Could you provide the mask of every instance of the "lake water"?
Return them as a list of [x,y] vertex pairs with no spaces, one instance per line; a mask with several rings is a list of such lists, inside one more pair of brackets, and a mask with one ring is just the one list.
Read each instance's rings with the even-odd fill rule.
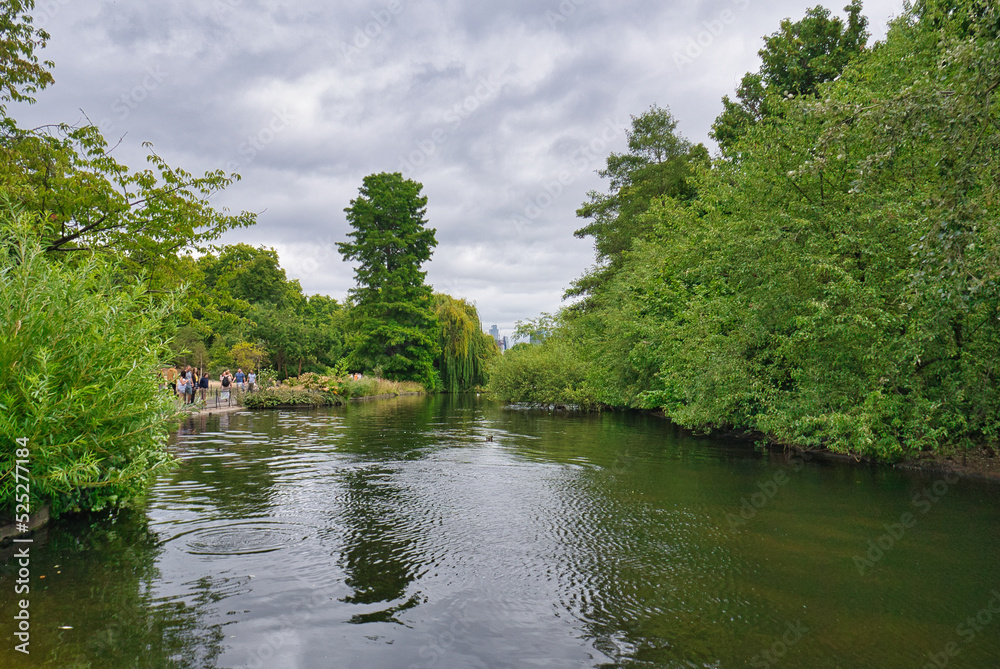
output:
[[1000,665],[1000,485],[878,468],[825,464],[754,451],[748,444],[683,436],[660,418],[636,414],[591,415],[508,410],[476,397],[436,397],[379,401],[326,410],[241,413],[192,418],[173,441],[182,465],[157,481],[144,511],[103,520],[63,519],[36,536],[32,549],[31,660],[13,651],[14,575],[11,560],[2,563],[0,666],[365,668],[428,667],[637,667],[980,668]]

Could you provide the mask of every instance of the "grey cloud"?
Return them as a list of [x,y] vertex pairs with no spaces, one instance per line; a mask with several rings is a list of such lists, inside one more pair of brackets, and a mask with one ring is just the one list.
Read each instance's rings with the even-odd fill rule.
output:
[[[595,173],[610,152],[623,150],[629,117],[656,103],[670,107],[690,141],[706,142],[710,124],[744,72],[756,69],[761,36],[776,31],[781,17],[800,17],[813,2],[742,0],[661,3],[653,0],[490,0],[476,4],[451,0],[370,0],[362,4],[304,0],[180,0],[170,3],[51,0],[42,18],[52,37],[46,56],[56,60],[56,85],[38,96],[39,104],[15,109],[26,125],[80,119],[80,109],[105,128],[112,143],[123,137],[115,156],[136,167],[144,167],[144,139],[170,162],[193,172],[233,167],[244,179],[212,200],[220,206],[261,212],[257,227],[229,232],[223,241],[277,247],[290,277],[299,278],[305,290],[342,298],[353,282],[353,271],[334,250],[348,231],[343,211],[367,173],[397,170],[423,183],[440,246],[426,269],[433,286],[477,302],[484,322],[509,330],[516,320],[559,309],[564,288],[594,261],[589,243],[571,235],[582,223],[574,215],[589,190],[605,188]],[[896,0],[866,2],[876,37],[889,14],[902,9]],[[674,55],[697,39],[705,44],[691,64],[678,69]],[[721,23],[726,10],[739,19]]]

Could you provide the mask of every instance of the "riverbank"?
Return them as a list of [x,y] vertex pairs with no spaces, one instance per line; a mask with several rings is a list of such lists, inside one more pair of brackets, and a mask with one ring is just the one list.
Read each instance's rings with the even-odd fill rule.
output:
[[861,464],[891,467],[897,469],[930,473],[950,473],[965,478],[986,480],[1000,482],[1000,458],[995,450],[985,448],[971,450],[949,454],[937,453],[927,453],[895,463],[879,462],[868,457],[849,453],[834,452],[827,449],[806,449],[798,447],[786,447],[779,445],[768,445],[769,450],[791,452],[797,455],[807,455],[811,459],[849,464]]
[[891,467],[897,469],[930,473],[950,473],[965,478],[986,480],[1000,482],[1000,458],[994,449],[984,448],[947,454],[941,453],[926,453],[894,463],[881,462],[868,457],[849,453],[834,452],[826,449],[806,449],[798,447],[785,447],[778,445],[768,445],[771,451],[789,451],[798,455],[807,455],[811,459],[850,464],[861,464]]
[[350,397],[348,401],[355,402],[360,402],[383,399],[390,399],[402,396],[412,396],[428,394],[424,392],[398,392],[400,393],[379,394],[377,395]]
[[893,465],[897,468],[930,472],[954,473],[963,477],[981,479],[1000,482],[1000,458],[995,450],[988,448],[982,448],[948,455],[938,454],[928,454],[922,457],[909,460]]
[[[987,447],[950,453],[928,452],[897,462],[883,462],[859,454],[836,452],[825,448],[809,449],[800,446],[769,443],[765,434],[757,432],[753,433],[719,430],[703,436],[721,439],[733,439],[756,444],[767,443],[766,448],[773,452],[787,452],[797,455],[807,455],[809,459],[830,462],[883,466],[897,469],[930,473],[952,473],[964,478],[986,480],[1000,482],[1000,454],[994,449]],[[662,411],[653,409],[650,413],[669,422],[682,432],[695,437],[695,433],[671,422]]]

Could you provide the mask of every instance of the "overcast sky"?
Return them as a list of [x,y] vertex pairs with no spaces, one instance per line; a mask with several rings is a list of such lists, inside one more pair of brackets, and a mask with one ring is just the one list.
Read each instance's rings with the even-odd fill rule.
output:
[[[397,171],[424,184],[429,224],[437,230],[438,248],[425,268],[434,289],[476,302],[485,328],[496,322],[508,334],[518,320],[559,309],[564,288],[594,262],[591,241],[572,237],[583,222],[574,215],[589,190],[605,189],[596,173],[610,152],[624,150],[628,119],[655,104],[669,107],[687,139],[704,143],[724,94],[732,94],[744,72],[757,70],[762,36],[776,31],[782,18],[800,19],[812,1],[714,0],[704,2],[640,0],[491,0],[464,3],[453,0],[376,0],[357,4],[332,0],[37,0],[36,23],[52,34],[43,58],[55,60],[55,82],[31,107],[12,105],[10,110],[24,125],[80,121],[82,113],[101,126],[111,144],[124,137],[114,155],[134,167],[144,166],[144,140],[172,165],[197,173],[221,168],[241,172],[243,180],[212,200],[220,206],[259,213],[257,226],[228,233],[222,242],[274,246],[289,277],[299,279],[306,294],[321,293],[342,299],[353,284],[353,270],[335,251],[349,229],[343,211],[368,173]],[[873,40],[884,38],[886,20],[902,11],[902,0],[868,0],[865,5]]]

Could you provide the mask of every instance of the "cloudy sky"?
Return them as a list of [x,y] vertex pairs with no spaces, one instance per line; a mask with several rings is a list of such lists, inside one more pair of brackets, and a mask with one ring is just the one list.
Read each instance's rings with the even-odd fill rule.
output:
[[[241,173],[243,180],[212,200],[221,207],[258,212],[258,226],[229,233],[223,241],[275,247],[289,277],[299,279],[305,291],[342,298],[353,284],[353,272],[335,250],[348,231],[344,210],[367,174],[395,170],[422,183],[439,244],[426,270],[435,289],[476,302],[486,328],[495,322],[508,333],[518,320],[559,309],[564,288],[593,262],[591,241],[572,237],[582,222],[574,216],[589,191],[605,188],[595,173],[611,151],[623,151],[629,118],[655,104],[669,107],[687,139],[708,144],[708,128],[744,73],[757,69],[761,36],[777,31],[781,18],[799,19],[812,3],[805,0],[534,0],[462,2],[455,0],[376,0],[354,3],[326,0],[36,0],[35,21],[53,36],[42,57],[55,61],[55,85],[38,95],[37,105],[10,109],[25,126],[88,119],[101,126],[122,162],[142,167],[146,140],[172,165],[196,172],[223,168]],[[873,40],[884,37],[886,20],[902,11],[902,0],[868,0],[865,5]]]

